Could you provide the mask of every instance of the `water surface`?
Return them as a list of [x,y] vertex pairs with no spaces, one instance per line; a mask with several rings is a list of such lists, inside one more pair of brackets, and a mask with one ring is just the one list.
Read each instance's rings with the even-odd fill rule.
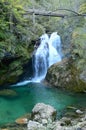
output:
[[51,88],[44,85],[40,83],[29,83],[29,84],[24,86],[13,88],[12,89],[16,91],[18,95],[17,97],[0,97],[0,125],[6,123],[12,122],[15,121],[16,118],[20,117],[25,114],[28,113],[30,113],[35,104],[40,102],[44,103],[49,104],[56,108],[58,112],[58,114],[62,114],[61,113],[66,107],[70,105],[83,106],[85,107],[86,105],[86,94],[73,94],[59,90],[55,88]]

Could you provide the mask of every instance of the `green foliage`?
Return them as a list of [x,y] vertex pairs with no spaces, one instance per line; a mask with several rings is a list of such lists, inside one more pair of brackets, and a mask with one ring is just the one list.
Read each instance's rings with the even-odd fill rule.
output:
[[86,2],[84,3],[80,6],[79,13],[82,14],[86,14]]
[[[51,34],[53,31],[57,31],[61,36],[63,45],[66,48],[70,49],[70,45],[72,37],[71,38],[73,30],[76,30],[76,27],[80,29],[76,31],[78,32],[80,31],[85,22],[85,20],[83,17],[73,18],[75,17],[65,18],[59,18],[39,16],[31,15],[25,15],[25,10],[32,9],[32,8],[35,9],[60,13],[72,15],[70,12],[58,10],[60,8],[67,8],[76,11],[78,10],[80,5],[82,6],[80,8],[80,13],[82,13],[82,8],[85,14],[85,9],[83,9],[85,5],[81,5],[82,4],[84,0],[72,1],[71,2],[68,0],[36,0],[0,0],[0,62],[6,54],[9,53],[13,56],[18,56],[22,57],[22,61],[21,59],[19,59],[19,63],[9,65],[8,67],[10,71],[8,74],[8,70],[8,69],[4,71],[0,70],[1,73],[2,71],[2,78],[1,82],[5,82],[7,76],[10,72],[10,77],[12,76],[12,80],[16,79],[18,74],[19,76],[22,72],[22,65],[23,61],[28,61],[28,60],[31,56],[31,54],[33,50],[33,45],[31,42],[31,41],[36,39],[45,32],[46,28]],[[73,38],[75,45],[75,50],[73,50],[73,54],[78,53],[80,57],[82,59],[84,58],[82,49],[84,48],[85,35],[82,36],[83,30],[82,31],[77,38]],[[16,69],[15,73],[11,73],[13,67],[15,71],[15,67]],[[80,61],[80,65],[83,64],[83,61]],[[20,68],[16,67],[17,64],[19,67]],[[5,80],[3,80],[4,78],[5,76]],[[83,48],[82,46],[83,44]],[[78,52],[77,51],[78,48]]]
[[2,57],[4,56],[6,52],[11,52],[11,54],[15,54],[19,53],[15,51],[16,46],[18,43],[22,44],[20,43],[25,43],[26,41],[26,37],[25,40],[21,40],[25,38],[22,38],[27,35],[28,36],[29,36],[28,31],[27,33],[25,26],[27,25],[28,27],[26,19],[24,18],[22,14],[24,13],[24,10],[25,2],[24,2],[20,0],[12,1],[14,0],[1,0],[0,3],[0,18],[1,16],[0,21],[0,48],[2,48],[0,52],[1,52],[0,54],[0,58],[4,58]]
[[73,42],[74,48],[73,53],[75,56],[76,57],[77,55],[77,59],[76,60],[78,64],[77,67],[78,68],[82,70],[82,69],[86,68],[85,64],[86,66],[86,27],[85,26],[81,28],[76,28],[76,29],[73,33]]

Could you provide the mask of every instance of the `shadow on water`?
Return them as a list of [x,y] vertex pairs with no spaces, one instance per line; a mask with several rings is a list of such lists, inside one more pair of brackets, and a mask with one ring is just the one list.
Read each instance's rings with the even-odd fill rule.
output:
[[80,106],[78,107],[82,106],[86,107],[86,102],[85,97],[86,99],[86,94],[76,94],[70,93],[63,91],[61,91],[56,88],[52,88],[44,85],[40,83],[30,83],[28,84],[23,86],[11,88],[16,91],[18,96],[14,97],[7,97],[9,98],[4,97],[0,97],[0,125],[6,123],[12,122],[15,121],[16,118],[20,117],[25,114],[28,113],[30,113],[35,104],[41,102],[52,105],[52,106],[56,108],[58,112],[58,115],[61,115],[63,110],[68,106]]

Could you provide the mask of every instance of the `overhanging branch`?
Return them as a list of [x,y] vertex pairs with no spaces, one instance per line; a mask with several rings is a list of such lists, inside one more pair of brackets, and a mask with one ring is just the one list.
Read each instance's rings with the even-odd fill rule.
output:
[[24,11],[26,12],[25,15],[30,14],[40,15],[44,16],[48,16],[57,17],[61,17],[63,18],[68,15],[60,14],[59,14],[49,11],[43,11],[30,9],[28,11]]
[[80,14],[75,11],[68,9],[64,9],[58,8],[60,9],[56,9],[55,11],[60,10],[68,11],[73,13],[77,15],[78,15]]
[[[64,14],[60,14],[55,12],[47,11],[42,11],[34,9],[31,9],[27,10],[26,12],[26,9],[24,15],[26,15],[31,14],[32,16],[32,14],[37,15],[45,16],[58,17],[63,17],[61,18],[67,17],[71,17],[71,16]],[[71,15],[73,16],[86,16],[86,14],[80,14],[74,11],[67,9],[56,9],[59,10],[64,10],[69,11],[75,14]]]

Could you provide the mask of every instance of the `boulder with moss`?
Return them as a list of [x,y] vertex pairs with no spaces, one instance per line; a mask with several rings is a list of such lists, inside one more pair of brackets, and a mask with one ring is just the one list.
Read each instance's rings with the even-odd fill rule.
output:
[[50,67],[46,76],[46,81],[53,86],[63,89],[64,89],[76,92],[85,92],[86,90],[86,83],[85,81],[81,79],[81,74],[74,65],[72,61],[70,60],[72,59],[65,59],[60,62],[55,64]]
[[[64,89],[70,90],[76,92],[86,92],[86,23],[85,25],[86,21],[83,17],[80,22],[80,23],[80,25],[73,29],[73,32],[72,32],[70,41],[71,45],[69,49],[70,49],[69,59],[64,59],[59,63],[57,63],[49,68],[46,78],[47,82],[53,85],[52,86],[58,87]],[[81,24],[82,23],[83,21],[83,24]],[[65,38],[64,41],[65,43]]]

